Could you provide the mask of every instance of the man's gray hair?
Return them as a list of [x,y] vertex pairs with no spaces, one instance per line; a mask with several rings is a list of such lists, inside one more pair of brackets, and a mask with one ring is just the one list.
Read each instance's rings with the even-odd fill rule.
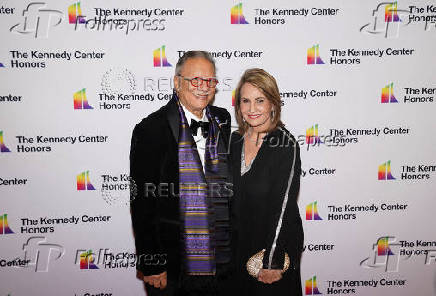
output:
[[180,57],[177,63],[175,70],[175,76],[180,75],[182,69],[187,60],[193,58],[203,58],[207,60],[213,65],[214,69],[214,72],[216,69],[215,62],[212,56],[209,52],[205,51],[188,51],[184,53],[182,57]]

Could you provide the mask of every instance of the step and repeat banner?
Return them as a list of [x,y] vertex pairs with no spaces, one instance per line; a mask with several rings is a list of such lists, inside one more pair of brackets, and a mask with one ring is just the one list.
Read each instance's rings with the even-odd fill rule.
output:
[[175,65],[186,50],[208,50],[216,60],[219,83],[214,104],[228,109],[234,119],[233,92],[242,73],[252,67],[263,67],[277,79],[282,99],[283,121],[300,143],[302,163],[301,188],[298,202],[305,232],[305,247],[302,258],[303,295],[436,295],[436,232],[433,214],[436,204],[435,116],[436,106],[436,3],[430,0],[389,2],[375,1],[192,1],[116,1],[112,0],[50,1],[0,1],[0,296],[39,295],[145,295],[143,284],[136,276],[136,258],[129,208],[129,156],[131,132],[136,123],[168,102],[172,94]]

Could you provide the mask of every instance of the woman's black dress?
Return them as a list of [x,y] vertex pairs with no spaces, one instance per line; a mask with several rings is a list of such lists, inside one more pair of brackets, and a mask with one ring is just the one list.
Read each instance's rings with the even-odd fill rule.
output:
[[[234,289],[235,295],[291,295],[300,296],[302,292],[299,263],[303,244],[303,231],[298,208],[296,201],[299,189],[301,168],[298,144],[289,132],[283,128],[277,128],[266,136],[249,170],[241,176],[241,154],[243,146],[243,137],[237,132],[232,133],[231,146],[231,156],[234,186],[234,195],[231,206],[232,220],[232,232],[233,262],[235,266]],[[283,269],[284,252],[288,252],[291,262],[291,266],[283,275],[282,279],[272,284],[265,284],[250,276],[246,269],[247,260],[253,255],[261,250],[266,249],[264,257],[264,268],[268,267],[269,257],[283,205],[284,197],[290,177],[293,163],[294,169],[289,195],[282,222],[282,226],[276,245],[271,268],[276,269]],[[296,157],[294,163],[294,148]]]

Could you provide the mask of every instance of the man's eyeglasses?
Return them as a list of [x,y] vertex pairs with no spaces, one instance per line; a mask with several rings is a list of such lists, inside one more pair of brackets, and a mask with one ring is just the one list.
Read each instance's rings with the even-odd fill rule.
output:
[[185,80],[190,81],[191,85],[194,87],[201,87],[203,84],[203,82],[206,82],[207,87],[210,88],[215,88],[218,83],[218,80],[215,78],[200,78],[202,77],[187,78],[181,75],[177,75],[183,78]]

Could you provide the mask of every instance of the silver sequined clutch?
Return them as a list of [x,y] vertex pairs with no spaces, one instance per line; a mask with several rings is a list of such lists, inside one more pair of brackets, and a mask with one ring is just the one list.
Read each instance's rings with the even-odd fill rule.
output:
[[[266,249],[263,249],[251,257],[249,259],[246,264],[246,267],[248,272],[252,277],[257,278],[260,271],[263,267],[263,261],[265,250]],[[290,265],[290,259],[287,253],[285,253],[284,267],[283,267],[282,271],[283,273],[287,271]]]

